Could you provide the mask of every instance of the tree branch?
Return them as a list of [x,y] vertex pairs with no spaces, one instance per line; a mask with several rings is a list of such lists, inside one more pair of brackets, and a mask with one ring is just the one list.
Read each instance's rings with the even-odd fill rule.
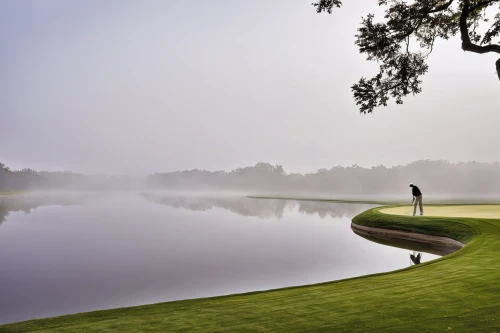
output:
[[[495,44],[491,44],[483,46],[478,45],[471,42],[468,29],[467,19],[473,7],[470,7],[470,0],[464,0],[462,11],[460,18],[460,28],[462,43],[462,48],[464,51],[468,51],[481,54],[492,52],[499,53],[500,55],[500,45]],[[487,3],[498,1],[499,0],[493,0],[489,1],[483,1],[483,7]],[[480,8],[476,6],[475,7]]]
[[[432,7],[430,8],[424,8],[418,12],[423,15],[420,17],[419,21],[415,27],[402,36],[401,40],[408,37],[412,34],[419,29],[425,18],[427,18],[429,14],[439,12],[445,10],[452,4],[454,0],[451,0],[436,8],[432,9]],[[500,1],[498,0],[488,0],[491,1]]]
[[[438,7],[427,12],[428,14],[437,12],[442,11],[446,9],[452,4],[454,0],[451,0],[446,3]],[[499,1],[497,0],[491,0],[494,1]]]
[[491,4],[500,1],[498,0],[488,0],[480,2],[473,6],[469,8],[469,12],[483,7],[487,6]]

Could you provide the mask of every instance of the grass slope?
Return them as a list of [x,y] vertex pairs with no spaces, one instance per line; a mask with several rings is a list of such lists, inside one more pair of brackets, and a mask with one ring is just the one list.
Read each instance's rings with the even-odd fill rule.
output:
[[468,243],[464,248],[438,260],[390,273],[385,273],[316,285],[231,296],[181,301],[87,313],[18,323],[0,326],[0,332],[88,332],[92,331],[169,332],[348,332],[500,332],[500,261],[497,256],[500,251],[500,219],[413,217],[381,214],[377,207],[354,218],[356,224],[417,232],[450,237]]

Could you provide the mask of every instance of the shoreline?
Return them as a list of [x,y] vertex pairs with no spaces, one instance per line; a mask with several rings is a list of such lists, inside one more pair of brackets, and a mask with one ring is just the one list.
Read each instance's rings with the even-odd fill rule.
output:
[[353,222],[351,224],[352,231],[361,237],[370,238],[374,238],[383,241],[395,242],[395,244],[389,246],[395,246],[398,240],[413,242],[423,245],[428,245],[438,250],[436,254],[447,255],[459,250],[465,246],[463,243],[448,237],[436,236],[419,233],[394,230],[358,225]]
[[448,237],[436,236],[412,232],[409,232],[394,230],[358,225],[353,222],[351,224],[351,228],[359,233],[371,236],[378,236],[390,238],[406,240],[430,244],[432,245],[445,246],[455,247],[459,249],[465,246],[463,243]]
[[192,332],[278,331],[301,332],[309,330],[363,332],[367,330],[389,332],[415,331],[436,332],[452,329],[456,331],[486,331],[498,326],[495,321],[500,305],[496,300],[500,292],[500,286],[496,283],[500,266],[496,254],[500,249],[500,219],[485,220],[480,218],[430,217],[413,218],[408,216],[392,215],[379,212],[385,207],[375,207],[353,217],[352,229],[370,236],[416,240],[436,244],[460,246],[461,250],[430,262],[394,271],[313,285],[308,285],[251,293],[162,303],[126,308],[113,309],[0,325],[0,332],[42,331],[47,332],[55,329],[73,332],[114,330],[118,331],[136,331],[144,329],[159,331],[185,331],[187,327]]

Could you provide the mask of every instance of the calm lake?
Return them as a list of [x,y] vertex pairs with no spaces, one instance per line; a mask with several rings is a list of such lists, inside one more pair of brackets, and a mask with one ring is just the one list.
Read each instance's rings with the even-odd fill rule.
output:
[[[342,204],[299,201],[254,199],[232,196],[188,196],[160,194],[116,193],[53,193],[49,194],[31,194],[20,197],[0,197],[0,323],[4,323],[71,313],[184,299],[246,292],[322,282],[399,269],[410,265],[409,251],[371,242],[353,233],[350,227],[351,219],[359,213],[374,206],[361,204]],[[434,259],[439,256],[423,253],[422,262]]]

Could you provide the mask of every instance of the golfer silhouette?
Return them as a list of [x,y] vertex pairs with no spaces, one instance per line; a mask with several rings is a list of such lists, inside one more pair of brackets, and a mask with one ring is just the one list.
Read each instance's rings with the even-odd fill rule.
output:
[[414,203],[413,217],[414,215],[415,217],[417,206],[418,203],[419,205],[420,211],[420,215],[423,215],[423,208],[422,193],[418,187],[412,183],[408,186],[412,188],[412,196],[413,194],[412,204]]

